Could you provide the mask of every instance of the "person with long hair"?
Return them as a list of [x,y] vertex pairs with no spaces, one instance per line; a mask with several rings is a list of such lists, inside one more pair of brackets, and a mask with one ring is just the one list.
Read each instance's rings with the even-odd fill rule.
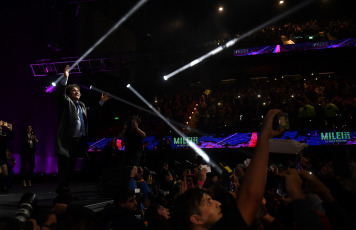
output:
[[[35,153],[38,141],[39,141],[33,131],[32,125],[29,124],[25,126],[25,129],[22,137],[21,150],[20,154],[21,158],[21,163],[20,176],[22,183],[22,187],[26,188],[27,187],[32,187],[32,181],[35,165]],[[29,169],[27,172],[26,169],[28,163],[29,165]]]

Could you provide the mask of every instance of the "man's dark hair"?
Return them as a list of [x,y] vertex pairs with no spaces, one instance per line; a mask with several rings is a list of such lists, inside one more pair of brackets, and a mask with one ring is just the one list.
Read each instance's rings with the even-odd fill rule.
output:
[[200,210],[199,207],[201,203],[203,196],[206,191],[203,190],[198,188],[193,188],[195,189],[189,189],[184,193],[177,198],[174,205],[172,217],[170,219],[173,227],[178,230],[182,229],[190,229],[191,224],[190,220],[190,216],[194,215],[195,214],[200,214]]
[[147,227],[148,230],[170,230],[171,228],[171,227],[168,220],[164,217],[158,213],[158,209],[162,206],[161,205],[157,203],[154,203],[150,206],[149,206],[145,212],[145,213],[144,217],[147,222],[148,226]]
[[141,120],[139,116],[137,115],[131,115],[128,120],[129,124],[131,120],[136,120],[139,125],[141,122]]
[[24,131],[27,135],[28,127],[31,126],[33,130],[33,126],[32,125],[28,123],[28,124],[25,125]]
[[66,95],[69,95],[72,89],[74,88],[78,88],[79,92],[80,90],[80,86],[76,84],[69,84],[71,85],[67,85],[66,88]]
[[135,194],[133,190],[129,187],[128,186],[122,187],[122,186],[118,188],[117,189],[114,195],[114,203],[115,205],[119,205],[119,203],[125,203],[129,198],[134,196]]

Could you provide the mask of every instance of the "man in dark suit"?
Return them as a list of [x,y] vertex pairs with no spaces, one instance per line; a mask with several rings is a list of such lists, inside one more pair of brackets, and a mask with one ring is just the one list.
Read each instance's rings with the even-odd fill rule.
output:
[[[61,195],[69,192],[69,180],[77,161],[78,157],[87,151],[87,145],[88,123],[87,115],[88,109],[83,102],[79,101],[81,95],[79,86],[75,84],[67,85],[67,83],[69,76],[69,66],[66,66],[64,73],[64,77],[57,86],[57,100],[59,107],[59,122],[57,131],[56,148],[56,154],[58,157],[58,170],[59,184],[56,190],[57,194]],[[101,97],[99,103],[101,106],[110,98],[108,92]]]

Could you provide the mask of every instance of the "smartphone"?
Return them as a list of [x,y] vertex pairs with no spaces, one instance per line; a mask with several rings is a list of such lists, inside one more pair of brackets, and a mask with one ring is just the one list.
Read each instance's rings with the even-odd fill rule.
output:
[[285,191],[283,189],[279,188],[277,188],[276,191],[276,193],[279,197],[284,198],[285,198]]
[[210,173],[211,171],[211,167],[208,165],[201,165],[202,170],[204,167],[207,171],[207,173]]
[[230,180],[230,185],[229,190],[233,192],[235,191],[235,185],[234,181]]
[[289,122],[288,113],[281,113],[283,114],[278,114],[278,121],[279,129],[288,129],[290,128],[289,125],[290,127]]
[[275,189],[276,194],[278,194],[281,198],[285,198],[286,192],[285,180],[282,178],[277,178],[276,185],[276,191]]

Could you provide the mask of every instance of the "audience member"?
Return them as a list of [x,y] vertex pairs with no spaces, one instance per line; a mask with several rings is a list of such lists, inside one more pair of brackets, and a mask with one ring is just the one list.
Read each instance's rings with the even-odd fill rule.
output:
[[143,150],[143,140],[146,136],[145,132],[139,128],[139,123],[140,125],[141,121],[137,116],[131,116],[127,122],[123,125],[123,127],[122,131],[118,134],[118,138],[121,139],[123,138],[125,147],[123,157],[124,165],[129,165],[133,166],[134,165],[138,167],[140,166],[141,159]]
[[7,188],[11,188],[12,182],[15,175],[14,168],[16,161],[14,157],[13,157],[9,148],[8,147],[6,151],[7,157],[7,161],[8,173],[7,184]]
[[[8,174],[7,159],[6,148],[7,150],[7,142],[15,137],[14,136],[12,129],[12,124],[7,123],[2,121],[0,121],[0,161],[1,187],[0,185],[1,192],[8,192],[8,189],[6,185],[7,181]],[[7,127],[8,132],[5,132],[3,127]]]
[[188,190],[177,198],[174,208],[172,219],[173,225],[176,229],[225,229],[233,227],[240,229],[248,229],[252,224],[255,219],[256,214],[261,203],[265,189],[268,163],[268,140],[284,131],[285,130],[272,130],[272,124],[273,118],[282,111],[279,110],[270,110],[266,116],[254,153],[244,178],[244,182],[241,186],[236,204],[238,209],[230,209],[228,213],[221,213],[221,203],[215,200],[203,190],[197,188]]
[[157,203],[154,203],[146,210],[144,216],[145,216],[145,220],[147,223],[147,229],[158,230],[170,230],[171,228],[169,223],[168,220],[170,218],[170,214],[169,209],[168,209],[161,205]]
[[134,191],[129,187],[121,187],[115,194],[114,200],[114,204],[109,206],[105,207],[99,218],[98,223],[99,229],[127,230],[138,229],[136,230],[145,229],[145,226],[143,220],[136,217],[138,209],[138,203],[136,200],[136,196]]
[[53,207],[51,207],[37,206],[34,210],[32,215],[32,219],[34,219],[41,230],[50,230],[57,229],[57,217],[55,212],[54,211]]
[[[35,153],[37,146],[38,140],[35,133],[33,131],[32,125],[26,125],[24,132],[22,136],[21,149],[20,155],[21,157],[21,163],[20,176],[22,183],[22,187],[24,188],[28,187],[32,187],[32,181],[35,165]],[[27,162],[29,165],[29,170],[26,170]]]

